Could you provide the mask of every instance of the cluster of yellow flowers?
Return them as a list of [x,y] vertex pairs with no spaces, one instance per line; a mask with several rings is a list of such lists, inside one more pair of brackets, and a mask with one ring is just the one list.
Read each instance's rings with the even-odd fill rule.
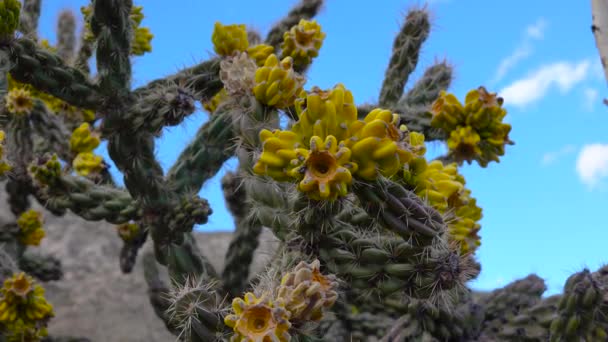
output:
[[61,175],[61,164],[56,154],[53,154],[48,160],[46,157],[38,161],[31,164],[29,168],[30,173],[32,178],[42,186],[53,184]]
[[315,21],[308,21],[302,18],[298,24],[298,25],[293,26],[290,30],[284,33],[283,42],[281,46],[283,57],[289,56],[292,57],[296,65],[307,65],[311,63],[313,58],[317,57],[323,43],[325,37],[325,33],[321,31],[321,26]]
[[404,169],[403,181],[422,198],[427,200],[429,204],[443,214],[447,214],[449,235],[450,239],[459,245],[461,253],[465,254],[474,252],[480,244],[478,233],[481,227],[479,223],[482,217],[482,209],[477,206],[475,198],[471,197],[471,191],[465,187],[465,179],[458,172],[456,163],[445,165],[439,160],[428,162],[424,156],[426,149],[424,145],[424,137],[419,134],[410,136],[416,138],[410,140],[411,145],[420,147],[420,154],[411,160]]
[[293,70],[293,61],[291,57],[285,57],[280,63],[276,55],[271,54],[266,60],[263,66],[258,68],[255,73],[255,85],[253,89],[253,93],[258,101],[266,105],[281,109],[291,106],[301,90],[304,83],[304,78]]
[[1,130],[0,131],[0,176],[6,175],[4,174],[12,169],[11,168],[10,164],[6,161],[5,154],[4,145],[3,143],[5,139],[5,132]]
[[299,119],[288,131],[278,130],[272,131],[262,130],[260,134],[263,151],[253,169],[255,173],[269,176],[279,181],[293,180],[298,182],[298,189],[308,194],[310,198],[318,200],[323,199],[333,200],[346,194],[354,176],[364,180],[374,180],[379,176],[392,177],[415,155],[409,143],[409,133],[405,126],[397,127],[398,115],[386,110],[378,108],[373,110],[362,120],[357,120],[357,110],[352,94],[341,84],[337,84],[333,89],[325,91],[315,87],[309,92],[301,91],[295,102],[295,108]]
[[[215,51],[219,56],[230,57],[245,51],[260,69],[256,74],[256,85],[253,91],[260,102],[278,108],[285,108],[288,104],[292,104],[295,97],[299,92],[303,83],[303,77],[295,73],[293,66],[304,66],[310,64],[313,58],[317,56],[326,33],[321,32],[321,27],[314,21],[302,20],[284,34],[284,40],[281,46],[281,54],[279,59],[276,53],[274,47],[266,44],[258,44],[251,47],[247,36],[247,30],[245,25],[222,25],[219,21],[215,23],[212,39]],[[211,99],[203,104],[204,108],[211,113],[215,111],[218,105],[228,97],[224,90],[219,92]]]
[[444,131],[449,135],[447,142],[450,153],[459,164],[466,160],[469,164],[474,159],[484,168],[491,161],[499,161],[498,157],[505,154],[505,144],[514,144],[507,136],[511,129],[510,125],[502,122],[507,112],[502,106],[503,100],[494,93],[489,93],[483,86],[471,91],[466,95],[464,107],[454,95],[442,91],[438,99],[433,103],[431,111],[433,115],[431,125]]
[[100,142],[98,135],[92,132],[88,123],[83,123],[73,131],[70,141],[70,147],[72,152],[77,153],[72,163],[73,168],[79,175],[86,176],[92,173],[97,173],[103,170],[104,166],[102,157],[94,154],[93,150],[99,146]]
[[35,210],[31,209],[21,214],[17,221],[17,224],[19,228],[18,238],[20,243],[24,245],[29,245],[38,246],[45,235],[45,232],[42,227],[43,225],[42,214]]
[[293,324],[320,320],[323,316],[323,310],[331,308],[339,295],[336,291],[338,284],[334,275],[323,275],[320,271],[320,262],[316,260],[311,263],[301,262],[291,271],[284,275],[274,294],[266,293],[258,297],[250,292],[245,294],[244,299],[235,298],[232,303],[233,312],[225,317],[225,324],[234,330],[234,334],[231,341],[278,341],[285,342],[291,340],[289,330]]
[[0,326],[4,327],[8,341],[37,341],[47,335],[46,326],[48,320],[54,316],[52,305],[48,303],[44,296],[44,290],[40,285],[36,284],[32,278],[23,273],[13,275],[10,279],[5,280],[4,285],[0,290]]
[[[151,42],[154,36],[147,27],[140,27],[142,21],[144,17],[143,12],[143,6],[133,6],[129,17],[130,19],[133,32],[130,54],[135,56],[139,56],[152,51]],[[91,5],[81,7],[81,12],[83,15],[85,24],[84,29],[84,39],[90,42],[94,42],[95,38],[91,30],[90,22],[92,15],[92,9]]]

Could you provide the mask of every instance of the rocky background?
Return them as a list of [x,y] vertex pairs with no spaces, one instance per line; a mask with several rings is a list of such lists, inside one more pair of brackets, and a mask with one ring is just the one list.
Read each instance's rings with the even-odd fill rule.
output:
[[[49,325],[49,333],[54,336],[69,336],[85,337],[95,342],[158,342],[174,341],[175,337],[168,332],[163,323],[155,314],[147,296],[147,287],[143,275],[143,269],[140,259],[131,274],[123,274],[120,269],[118,257],[122,243],[115,230],[115,226],[104,222],[88,222],[70,213],[62,217],[55,217],[36,203],[33,208],[44,213],[46,235],[39,248],[40,252],[52,254],[59,258],[63,266],[64,276],[62,280],[44,283],[48,300],[53,304],[56,316]],[[222,270],[225,253],[230,242],[231,232],[218,232],[216,233],[196,233],[195,237],[202,252],[207,256],[218,272]],[[252,274],[261,271],[278,243],[270,231],[265,230],[261,237],[260,246],[254,260]],[[6,203],[4,184],[0,184],[0,221],[14,220]],[[144,248],[151,248],[148,242]]]

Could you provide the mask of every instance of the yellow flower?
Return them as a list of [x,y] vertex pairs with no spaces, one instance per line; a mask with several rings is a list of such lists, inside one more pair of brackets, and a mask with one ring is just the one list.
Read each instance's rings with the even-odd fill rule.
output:
[[278,298],[284,299],[286,308],[291,313],[290,321],[319,321],[323,316],[323,310],[331,308],[338,297],[338,293],[336,291],[338,284],[334,275],[323,275],[320,271],[320,262],[315,260],[309,264],[303,261],[298,264],[293,271],[289,272],[283,276],[281,283],[278,289]]
[[466,118],[464,108],[455,95],[447,93],[446,91],[441,91],[439,96],[436,101],[432,104],[431,111],[433,115],[431,122],[431,126],[434,127],[439,128],[447,132],[450,132],[458,126],[463,124]]
[[352,92],[346,89],[343,84],[337,84],[332,90],[323,90],[314,86],[310,92],[302,90],[295,102],[295,108],[298,116],[298,120],[293,126],[291,130],[302,137],[302,140],[309,141],[314,135],[324,139],[331,134],[339,141],[345,140],[352,135],[348,128],[357,120],[357,110]]
[[39,246],[41,241],[45,235],[45,231],[42,229],[43,223],[42,218],[42,214],[32,209],[21,214],[17,221],[17,224],[20,230],[18,235],[20,243],[26,245],[30,245]]
[[289,131],[274,130],[273,132],[263,129],[260,133],[260,140],[262,144],[263,151],[253,168],[254,173],[261,175],[267,175],[278,181],[286,181],[291,179],[287,172],[290,165],[291,161],[297,159],[298,155],[296,149],[297,146],[301,146],[300,138],[296,133]]
[[406,136],[407,131],[407,127],[403,126],[400,128],[396,127],[400,117],[388,110],[378,108],[373,110],[361,121],[353,122],[350,127],[352,137],[344,142],[352,151],[353,155],[352,159],[359,167],[356,176],[366,180],[374,180],[380,175],[387,177],[391,177],[402,169],[403,165],[409,161],[414,155],[410,147],[409,140]]
[[48,303],[44,297],[44,289],[39,285],[34,283],[33,279],[22,272],[14,275],[5,281],[2,289],[0,289],[0,322],[9,328],[30,329],[34,328],[42,324],[54,315],[52,306]]
[[152,52],[151,41],[154,36],[147,27],[138,27],[134,29],[134,35],[133,39],[131,43],[131,54],[133,55],[140,56],[147,52]]
[[34,103],[34,99],[31,94],[29,90],[22,88],[16,88],[9,91],[5,97],[7,110],[12,114],[17,115],[29,115],[33,109]]
[[103,162],[103,158],[90,152],[86,152],[80,153],[74,158],[72,165],[78,175],[85,176],[85,177],[92,173],[98,173],[102,171],[105,166]]
[[463,161],[471,162],[473,160],[478,158],[482,153],[479,145],[481,138],[469,125],[465,127],[461,127],[451,132],[450,136],[447,141],[447,144],[450,151],[454,156],[455,160],[459,163]]
[[454,95],[442,92],[438,99],[433,103],[431,111],[433,115],[431,126],[441,129],[449,136],[447,143],[451,154],[460,165],[465,160],[469,163],[475,159],[483,168],[491,161],[499,161],[498,157],[504,155],[505,145],[513,143],[508,136],[511,129],[510,125],[502,122],[507,114],[506,110],[502,108],[503,100],[494,93],[490,93],[482,86],[467,93],[464,106],[458,101]]
[[72,152],[77,153],[87,153],[91,152],[100,145],[100,139],[98,135],[91,132],[90,125],[87,123],[83,123],[73,131],[70,141],[70,147]]
[[357,168],[356,164],[350,161],[351,152],[348,148],[338,145],[335,137],[330,135],[323,141],[319,136],[313,136],[310,141],[310,149],[305,149],[301,148],[296,150],[296,158],[291,163],[294,167],[287,173],[292,177],[299,180],[298,186],[298,190],[305,193],[311,198],[315,200],[334,200],[340,196],[345,196],[352,181],[352,176],[351,172],[355,172]]
[[263,295],[258,299],[253,293],[249,292],[244,295],[244,300],[240,298],[235,298],[232,303],[233,313],[225,317],[224,321],[227,326],[233,329],[234,334],[230,341],[236,342],[245,341],[260,342],[275,341],[286,342],[292,340],[288,331],[291,326],[289,319],[289,313],[286,309],[282,300],[271,300],[268,295]]
[[212,35],[212,43],[213,43],[215,52],[222,56],[229,56],[236,52],[241,52],[246,51],[249,45],[246,28],[245,25],[223,25],[216,21]]
[[255,73],[255,84],[253,92],[257,100],[266,105],[280,109],[288,107],[292,105],[296,97],[300,92],[305,79],[293,70],[293,60],[289,56],[279,62],[278,58],[272,53],[266,60],[263,66],[257,69]]
[[247,52],[250,58],[254,59],[256,63],[259,67],[263,66],[266,60],[270,55],[274,53],[274,47],[266,44],[260,44],[247,48]]
[[282,46],[282,56],[285,57],[289,56],[292,57],[296,65],[307,65],[311,63],[313,57],[317,57],[326,34],[322,32],[320,26],[315,20],[311,21],[301,19],[298,25],[293,26],[290,30],[284,33],[284,40]]
[[135,223],[123,223],[125,224],[117,225],[116,228],[117,232],[119,236],[123,241],[128,242],[132,241],[139,233],[140,231],[139,225]]
[[209,112],[211,114],[213,114],[219,105],[221,103],[227,99],[228,99],[228,95],[226,90],[227,89],[223,88],[209,100],[203,103],[203,108]]

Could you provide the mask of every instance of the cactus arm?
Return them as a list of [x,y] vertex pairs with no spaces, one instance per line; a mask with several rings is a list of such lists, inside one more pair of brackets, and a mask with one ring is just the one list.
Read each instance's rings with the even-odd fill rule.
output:
[[133,220],[137,220],[141,218],[141,213],[138,206],[127,192],[105,185],[96,184],[85,178],[68,175],[61,175],[57,180],[46,189],[41,188],[36,191],[38,199],[44,206],[50,210],[61,211],[68,209],[77,215],[87,220],[94,221],[105,220],[111,223],[118,224],[124,223]]
[[17,81],[30,84],[39,90],[54,96],[70,104],[81,108],[96,109],[100,103],[101,98],[96,86],[90,83],[82,73],[76,69],[66,65],[59,56],[40,47],[34,41],[24,38],[13,40],[10,45],[0,47],[9,54],[12,65],[10,72],[11,76]]
[[253,258],[253,255],[259,244],[259,236],[262,230],[262,226],[258,222],[247,219],[247,209],[249,209],[246,190],[241,185],[241,179],[237,174],[231,173],[227,173],[222,179],[222,186],[226,203],[234,218],[236,228],[226,254],[225,260],[225,264],[222,275],[223,285],[227,292],[234,296],[240,296],[245,289],[249,276],[249,272]]
[[415,68],[418,62],[421,46],[428,37],[430,30],[430,23],[427,11],[423,9],[409,11],[407,15],[405,22],[394,41],[392,53],[379,96],[379,103],[380,107],[389,108],[396,104],[401,96],[410,74]]
[[23,9],[21,13],[19,30],[26,36],[32,39],[36,39],[37,35],[38,22],[39,20],[41,9],[41,0],[23,0]]
[[425,205],[420,198],[397,183],[385,179],[372,183],[356,184],[354,188],[355,193],[361,202],[363,207],[371,217],[376,218],[381,225],[406,239],[414,238],[415,242],[423,246],[427,245],[440,238],[446,233],[446,227],[440,214],[433,209]]
[[393,110],[399,114],[401,118],[401,123],[406,125],[411,130],[425,134],[425,141],[440,140],[445,139],[445,134],[438,129],[433,128],[430,124],[431,118],[430,110],[431,105],[439,95],[442,90],[446,90],[450,85],[452,78],[452,67],[445,62],[440,62],[426,69],[424,74],[408,92],[401,97],[397,104],[393,105]]
[[58,55],[69,65],[71,65],[75,53],[76,41],[76,20],[74,14],[69,10],[65,10],[60,13],[57,25],[57,45]]
[[227,113],[218,113],[216,112],[199,130],[193,140],[182,152],[175,163],[169,170],[167,174],[167,180],[171,188],[180,193],[187,191],[197,192],[205,182],[216,174],[224,163],[227,160],[233,155],[234,151],[232,140],[234,136],[231,123]]
[[85,38],[86,32],[83,28],[79,40],[80,42],[79,47],[74,60],[74,67],[78,70],[85,75],[90,75],[89,61],[93,54],[94,50],[94,43],[89,40]]
[[139,96],[143,96],[148,93],[155,92],[161,90],[171,83],[177,83],[181,81],[190,89],[194,91],[196,100],[205,101],[209,99],[222,89],[223,85],[219,79],[220,59],[211,59],[191,67],[183,69],[176,73],[163,78],[157,79],[150,82],[146,85],[138,88],[133,91],[134,95]]
[[[111,0],[96,0],[92,2],[93,12],[91,19],[91,29],[97,41],[96,57],[99,76],[99,86],[100,90],[106,98],[114,97],[114,101],[125,101],[129,92],[131,77],[131,65],[129,57],[130,53],[131,22],[129,16],[132,6],[132,0],[119,1]],[[112,117],[114,113],[107,113]]]
[[283,40],[284,32],[288,31],[291,27],[298,24],[301,19],[310,19],[317,15],[323,4],[323,0],[301,0],[300,3],[289,11],[286,17],[273,26],[273,27],[269,32],[265,40],[266,44],[273,46],[277,50]]
[[40,280],[45,282],[48,281],[54,281],[62,279],[63,273],[61,267],[61,261],[58,259],[50,255],[44,255],[29,253],[24,253],[19,259],[19,268],[24,271],[34,276]]

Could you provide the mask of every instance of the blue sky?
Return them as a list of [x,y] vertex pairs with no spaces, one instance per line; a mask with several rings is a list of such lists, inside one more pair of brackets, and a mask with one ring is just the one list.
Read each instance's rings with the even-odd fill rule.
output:
[[[509,147],[501,162],[483,169],[476,165],[464,166],[461,170],[484,212],[481,231],[482,245],[477,253],[484,269],[472,286],[479,289],[492,289],[533,272],[546,279],[550,294],[560,292],[567,276],[583,267],[595,269],[608,260],[606,245],[608,229],[603,211],[608,209],[608,113],[601,101],[606,95],[606,85],[592,34],[590,1],[549,0],[525,1],[480,1],[434,0],[429,5],[434,23],[431,35],[424,46],[416,72],[410,78],[409,86],[436,60],[447,58],[456,68],[455,79],[450,90],[462,99],[468,90],[482,85],[504,97],[515,145]],[[358,104],[377,99],[395,35],[408,8],[423,4],[419,1],[391,0],[364,2],[329,0],[317,19],[328,36],[309,73],[307,87],[316,85],[326,89],[341,81],[352,91]],[[134,87],[208,58],[213,52],[210,36],[216,19],[224,24],[243,23],[264,33],[293,6],[294,1],[275,0],[183,1],[168,4],[163,1],[147,1],[144,22],[154,33],[153,52],[134,60]],[[207,113],[199,112],[180,126],[168,129],[157,143],[157,155],[165,169],[169,168],[201,124],[207,120]],[[224,171],[236,167],[233,160],[227,164],[219,175],[205,185],[200,194],[211,202],[214,213],[202,230],[232,230],[234,225],[225,207],[219,181]],[[43,4],[40,32],[53,43],[57,16],[60,10],[67,8],[77,10],[86,0],[46,0]],[[436,144],[429,147],[431,156],[441,153],[443,146]]]

